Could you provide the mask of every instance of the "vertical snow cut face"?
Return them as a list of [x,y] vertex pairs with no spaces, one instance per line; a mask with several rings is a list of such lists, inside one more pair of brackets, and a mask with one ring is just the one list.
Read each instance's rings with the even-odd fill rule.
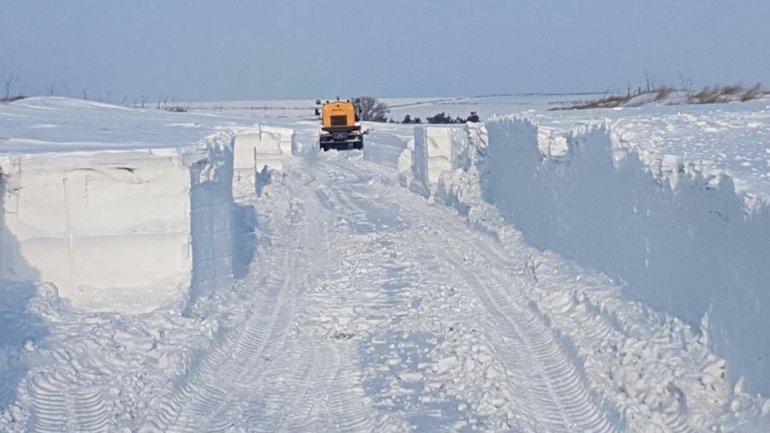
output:
[[441,126],[443,127],[416,127],[414,131],[414,150],[412,158],[412,165],[414,178],[427,187],[436,186],[442,173],[459,168],[465,168],[469,165],[468,152],[467,133],[462,128]]
[[636,150],[620,146],[610,130],[604,127],[589,127],[554,137],[526,120],[509,117],[489,121],[489,156],[483,170],[479,170],[488,200],[537,247],[553,250],[582,264],[602,271],[624,284],[630,294],[657,309],[678,316],[703,329],[716,353],[728,359],[732,375],[746,376],[749,391],[770,394],[770,341],[765,334],[770,325],[770,293],[768,289],[770,249],[770,210],[749,195],[737,192],[731,176],[671,155],[640,155]]
[[30,154],[0,157],[3,180],[3,235],[0,247],[0,277],[37,280],[55,284],[60,294],[78,308],[140,312],[181,300],[191,283],[203,284],[231,274],[229,236],[218,235],[229,230],[232,198],[230,185],[232,173],[231,135],[219,134],[208,138],[189,149],[159,149]]
[[260,125],[255,127],[239,131],[236,135],[234,145],[234,178],[237,183],[243,180],[253,181],[257,172],[261,172],[266,167],[272,170],[281,170],[285,159],[291,156],[294,148],[294,131],[290,129]]

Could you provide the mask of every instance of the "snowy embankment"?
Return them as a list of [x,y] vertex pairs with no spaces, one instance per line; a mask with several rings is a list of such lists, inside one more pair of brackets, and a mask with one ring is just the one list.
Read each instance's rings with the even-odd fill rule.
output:
[[65,152],[3,156],[0,163],[3,198],[3,233],[1,249],[0,274],[4,277],[54,283],[61,296],[71,301],[75,307],[130,311],[139,311],[180,300],[192,281],[201,286],[227,276],[222,270],[230,267],[229,236],[220,236],[230,228],[229,148],[231,136],[225,133],[212,136],[186,149],[166,149],[160,148],[79,152]]
[[290,129],[259,125],[259,126],[238,131],[235,140],[235,148],[234,163],[235,175],[234,179],[236,182],[245,181],[253,185],[255,173],[261,172],[266,168],[270,170],[282,170],[285,157],[292,154],[294,145],[294,131]]
[[237,131],[234,124],[217,118],[139,110],[60,98],[32,98],[1,107],[3,134],[0,138],[0,186],[2,190],[2,233],[0,249],[0,277],[55,284],[59,295],[77,308],[130,312],[148,311],[164,305],[184,303],[211,287],[224,285],[233,276],[233,196],[234,162],[237,169],[235,180],[247,179],[254,182],[258,164],[278,168],[284,155],[291,152],[292,131],[258,126]]
[[[583,265],[604,272],[622,285],[627,294],[658,310],[679,317],[700,330],[714,351],[727,360],[732,377],[745,376],[748,390],[770,394],[770,343],[765,334],[770,327],[770,316],[764,313],[770,308],[770,269],[765,265],[770,253],[770,210],[762,197],[749,191],[736,191],[734,178],[711,163],[688,162],[674,155],[663,155],[620,139],[609,125],[583,126],[561,133],[512,116],[490,120],[486,139],[483,128],[467,125],[463,137],[451,137],[444,128],[415,129],[414,153],[407,149],[401,160],[402,182],[421,192],[431,191],[466,214],[475,212],[467,197],[474,188],[536,247],[552,250]],[[467,170],[469,158],[475,160],[469,171],[475,180],[464,184],[451,172]]]
[[612,131],[602,128],[571,132],[563,137],[566,148],[557,155],[544,156],[538,148],[538,130],[533,124],[513,119],[501,119],[490,123],[489,163],[486,177],[488,197],[495,202],[502,213],[521,229],[535,246],[552,249],[583,264],[599,269],[625,284],[629,293],[657,309],[671,313],[693,324],[701,323],[716,352],[728,359],[733,373],[747,377],[750,389],[770,393],[770,342],[764,333],[770,326],[770,293],[767,289],[770,275],[766,262],[770,254],[770,213],[766,204],[745,193],[737,193],[731,176],[723,172],[709,170],[671,155],[641,155],[632,149],[613,146]]

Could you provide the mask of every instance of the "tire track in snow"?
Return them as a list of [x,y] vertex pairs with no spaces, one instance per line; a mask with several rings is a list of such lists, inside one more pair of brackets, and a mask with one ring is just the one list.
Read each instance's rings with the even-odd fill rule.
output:
[[53,350],[51,354],[57,369],[31,373],[27,380],[27,392],[30,398],[30,425],[26,428],[34,432],[107,432],[115,429],[105,403],[106,389],[102,386],[92,384],[88,377],[96,378],[99,376],[92,366],[79,364],[77,354],[68,349]]
[[[435,232],[436,236],[428,236],[425,231],[418,231],[424,245],[434,245],[446,262],[451,264],[453,273],[477,290],[480,298],[486,307],[493,325],[491,329],[507,338],[509,342],[498,344],[496,349],[503,364],[508,364],[508,374],[514,377],[513,382],[525,385],[532,399],[528,404],[537,403],[531,409],[531,414],[536,414],[539,424],[546,424],[550,431],[609,432],[618,431],[612,422],[613,415],[609,415],[585,382],[585,378],[563,350],[550,329],[526,304],[527,299],[515,287],[526,282],[509,278],[501,278],[493,273],[478,276],[478,265],[471,268],[458,260],[470,251],[479,258],[488,260],[482,250],[472,242],[446,242],[457,238],[458,233],[468,233],[467,226],[447,209],[442,212],[434,212],[424,200],[416,204],[412,194],[404,191],[396,201],[408,210],[414,219]],[[525,374],[520,370],[523,364],[529,366]],[[493,269],[498,263],[487,265]],[[441,246],[436,245],[439,238]]]
[[[494,272],[478,273],[479,262],[470,267],[457,259],[471,253],[482,260],[486,259],[481,250],[471,242],[447,242],[438,250],[447,262],[451,264],[458,276],[477,292],[488,311],[494,329],[511,341],[495,347],[504,365],[510,360],[520,360],[508,368],[508,373],[517,378],[516,383],[524,383],[529,393],[539,405],[531,408],[531,413],[536,414],[539,423],[546,424],[549,431],[612,432],[617,431],[604,409],[597,405],[595,397],[577,369],[560,347],[551,330],[526,304],[526,299],[520,292],[520,287],[526,284],[522,279],[518,281],[511,278],[502,278]],[[468,229],[460,224],[448,227],[444,224],[432,224],[433,229],[443,232],[437,237],[444,240],[456,238],[452,233],[466,233]],[[505,264],[494,263],[486,266],[487,270],[505,268]],[[434,223],[443,220],[434,214],[431,219]],[[529,367],[526,372],[521,372],[522,362]],[[421,233],[426,242],[435,243],[435,239],[425,239],[425,234]],[[456,247],[462,245],[463,251]]]
[[[248,372],[262,366],[264,362],[261,356],[269,342],[277,340],[290,324],[296,292],[296,279],[298,259],[295,253],[296,243],[287,241],[275,254],[267,255],[261,269],[267,269],[267,278],[254,297],[249,302],[251,313],[239,329],[231,331],[218,346],[205,355],[195,371],[188,375],[185,383],[173,394],[160,404],[159,412],[147,421],[142,431],[163,431],[182,432],[205,431],[223,423],[216,420],[223,408],[232,402],[232,392],[242,385],[241,380]],[[301,230],[300,243],[306,230]],[[287,214],[288,220],[294,218]],[[246,281],[238,284],[250,284]],[[225,426],[230,420],[225,420]]]
[[[275,188],[286,188],[281,193],[300,206],[289,212],[272,239],[272,247],[267,250],[257,268],[268,274],[262,294],[249,301],[253,312],[238,331],[228,334],[223,342],[206,355],[181,388],[163,404],[162,410],[146,424],[144,431],[190,432],[195,431],[310,431],[374,431],[373,421],[376,417],[364,400],[356,368],[355,354],[340,348],[341,342],[333,341],[326,335],[305,331],[294,325],[306,313],[307,306],[325,302],[311,297],[305,299],[308,288],[319,283],[322,256],[334,250],[330,240],[328,215],[324,215],[320,200],[322,196],[314,193],[312,186],[329,182],[329,174],[305,168]],[[328,312],[338,310],[348,299],[335,293],[323,294]]]
[[[289,309],[285,298],[286,292],[291,290],[292,279],[287,277],[279,288],[270,287],[252,303],[255,309],[239,331],[230,335],[201,361],[199,368],[172,398],[169,402],[161,405],[161,411],[156,420],[150,420],[151,424],[160,431],[184,432],[205,431],[216,422],[215,418],[222,408],[230,402],[230,388],[237,388],[240,380],[246,371],[260,362],[260,356],[272,335],[283,332],[288,321]],[[283,265],[274,267],[291,274],[294,262],[288,254],[283,257]],[[267,279],[274,281],[270,286],[277,282],[274,275]]]
[[[701,430],[690,424],[686,398],[674,383],[665,384],[653,383],[648,384],[649,390],[641,395],[627,394],[623,389],[619,390],[607,383],[607,372],[597,378],[595,370],[591,379],[584,368],[574,365],[585,387],[594,391],[596,401],[608,400],[605,406],[614,404],[610,411],[617,414],[610,417],[618,419],[617,426],[625,423],[631,431],[648,430],[653,425],[657,432],[685,433]],[[510,240],[499,244],[481,233],[467,226],[468,221],[453,219],[461,225],[449,230],[464,230],[473,237],[468,242],[476,247],[470,251],[476,256],[482,255],[483,260],[477,262],[476,266],[481,266],[498,281],[518,280],[523,282],[519,288],[520,299],[542,299],[545,288],[539,287],[541,283],[533,266],[530,262],[532,251],[516,241],[520,237],[504,230],[499,234]],[[630,336],[611,318],[597,310],[593,312],[559,311],[558,307],[552,313],[563,328],[579,330],[576,341],[551,331],[551,337],[558,345],[575,343],[589,347],[601,347],[609,340],[614,341],[618,348],[629,338],[640,338]],[[520,309],[534,316],[532,320],[545,324],[551,320],[540,311],[540,307],[530,301],[527,305],[521,304]],[[663,341],[650,342],[657,350],[668,351],[681,349],[673,348],[666,342],[669,334],[661,335],[665,330],[656,328],[656,333]],[[549,281],[551,274],[545,274],[546,286],[551,289],[559,282]],[[540,292],[540,294],[524,296],[524,292]],[[557,271],[553,276],[566,274]],[[572,352],[572,348],[566,348],[564,352]],[[703,429],[708,425],[701,422]],[[633,311],[637,306],[630,305]],[[639,312],[643,316],[649,313]],[[639,321],[645,317],[636,317]],[[657,397],[657,393],[666,393]]]

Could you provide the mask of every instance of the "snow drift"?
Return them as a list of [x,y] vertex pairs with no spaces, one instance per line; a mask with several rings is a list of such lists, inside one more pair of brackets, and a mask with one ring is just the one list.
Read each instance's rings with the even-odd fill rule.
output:
[[2,173],[3,235],[0,247],[0,277],[37,280],[54,283],[62,296],[79,308],[142,311],[178,300],[191,284],[202,287],[229,277],[232,273],[230,236],[232,159],[230,134],[222,133],[210,137],[187,149],[138,149],[8,155],[0,158],[0,169]]

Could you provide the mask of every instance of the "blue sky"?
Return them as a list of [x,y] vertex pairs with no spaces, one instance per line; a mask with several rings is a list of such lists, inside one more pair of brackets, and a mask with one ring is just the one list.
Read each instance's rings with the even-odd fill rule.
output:
[[144,95],[151,101],[162,94],[180,100],[226,100],[329,97],[333,95],[368,94],[379,96],[439,96],[521,92],[550,92],[622,90],[645,83],[645,72],[658,82],[679,85],[680,75],[700,86],[721,83],[770,83],[770,0],[719,1],[715,0],[491,0],[485,1],[319,0],[227,1],[171,0],[0,0],[0,69],[19,73],[18,89],[26,94],[42,94],[50,84],[59,95],[81,96],[84,89],[90,98],[118,102]]

